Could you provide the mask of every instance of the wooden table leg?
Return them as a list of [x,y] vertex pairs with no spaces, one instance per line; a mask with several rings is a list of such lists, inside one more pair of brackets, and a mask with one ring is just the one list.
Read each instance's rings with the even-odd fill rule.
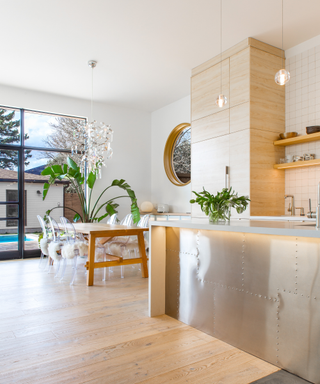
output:
[[87,284],[88,286],[92,286],[94,283],[94,271],[95,251],[95,236],[94,236],[90,234],[89,237],[89,242],[88,257],[89,267],[88,265],[87,280]]
[[138,240],[139,248],[140,255],[142,259],[141,269],[142,275],[142,277],[147,278],[148,278],[148,273],[147,258],[145,250],[145,244],[144,239],[143,232],[140,232],[138,236]]

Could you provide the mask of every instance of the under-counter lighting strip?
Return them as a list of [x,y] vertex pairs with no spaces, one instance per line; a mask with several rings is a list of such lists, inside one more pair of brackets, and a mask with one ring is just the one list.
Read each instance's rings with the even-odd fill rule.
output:
[[296,168],[320,165],[320,159],[312,159],[314,160],[300,161],[288,163],[275,164],[274,167],[276,169],[281,169]]

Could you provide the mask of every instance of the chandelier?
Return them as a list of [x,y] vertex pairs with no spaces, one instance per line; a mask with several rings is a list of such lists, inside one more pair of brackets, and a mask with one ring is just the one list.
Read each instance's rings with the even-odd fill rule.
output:
[[101,178],[101,170],[102,166],[106,166],[105,162],[105,158],[108,159],[112,157],[113,151],[111,147],[111,143],[113,140],[113,131],[110,126],[102,122],[99,123],[93,119],[93,70],[96,66],[98,62],[91,60],[87,63],[92,70],[91,86],[92,84],[91,95],[91,121],[85,125],[78,125],[73,131],[73,142],[71,148],[71,155],[74,156],[80,157],[80,172],[83,173],[92,171]]

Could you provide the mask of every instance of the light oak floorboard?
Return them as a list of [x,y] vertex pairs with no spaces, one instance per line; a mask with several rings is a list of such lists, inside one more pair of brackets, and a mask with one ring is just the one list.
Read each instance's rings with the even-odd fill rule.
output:
[[70,267],[64,282],[58,282],[53,273],[49,274],[38,268],[38,260],[24,260],[0,264],[1,297],[0,316],[0,384],[18,383],[31,384],[95,383],[117,384],[146,383],[215,383],[246,384],[277,371],[279,369],[267,363],[165,315],[152,318],[147,317],[147,279],[143,279],[137,267],[126,266],[124,279],[120,279],[120,271],[116,267],[110,279],[102,282],[102,270],[95,273],[95,287],[86,287],[86,277],[82,270],[78,275],[75,286],[69,287],[71,272]]

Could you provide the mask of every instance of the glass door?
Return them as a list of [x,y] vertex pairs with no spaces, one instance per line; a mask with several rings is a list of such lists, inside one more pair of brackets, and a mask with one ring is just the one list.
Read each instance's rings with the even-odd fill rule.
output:
[[22,159],[21,154],[21,129],[20,119],[21,115],[19,110],[0,108],[0,260],[16,259],[22,257],[23,240],[23,225],[21,225],[24,216],[23,209],[23,189],[20,193],[20,188],[23,184],[22,176],[20,171]]

